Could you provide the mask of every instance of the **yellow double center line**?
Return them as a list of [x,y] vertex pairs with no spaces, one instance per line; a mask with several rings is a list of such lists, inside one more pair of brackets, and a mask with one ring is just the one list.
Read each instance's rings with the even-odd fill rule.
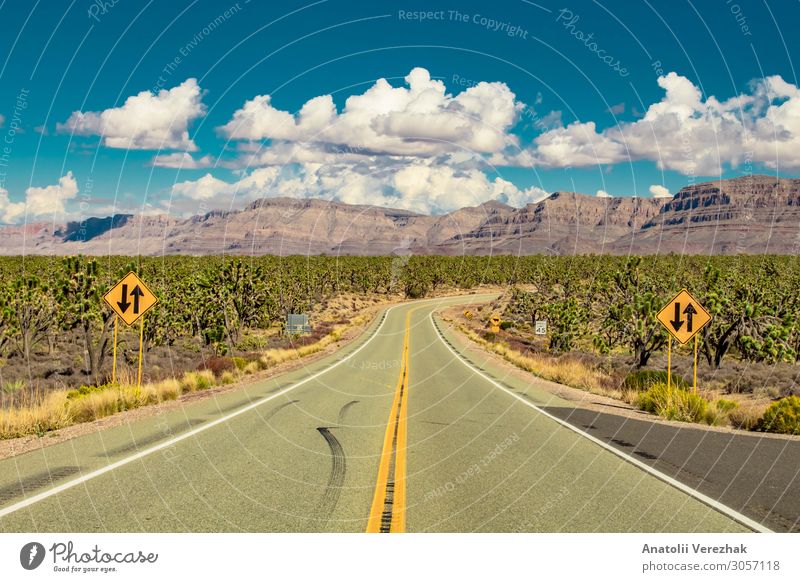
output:
[[410,309],[406,317],[401,366],[388,423],[385,433],[376,486],[366,531],[370,533],[400,533],[405,531],[406,490],[407,414],[408,404],[410,316],[415,309]]

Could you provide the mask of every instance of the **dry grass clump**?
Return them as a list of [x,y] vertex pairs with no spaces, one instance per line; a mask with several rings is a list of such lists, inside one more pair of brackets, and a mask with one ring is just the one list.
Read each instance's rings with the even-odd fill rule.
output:
[[237,380],[237,376],[233,372],[229,371],[224,371],[220,377],[220,383],[223,385],[228,385],[233,384]]
[[179,380],[173,378],[171,379],[166,379],[152,386],[157,391],[160,401],[174,400],[180,397],[181,393],[181,386]]
[[754,404],[742,405],[728,413],[728,421],[732,427],[750,431],[758,428],[763,412],[763,406],[759,406]]
[[295,347],[272,349],[265,351],[261,356],[260,361],[264,368],[269,368],[290,361],[305,357],[320,352],[330,345],[339,341],[348,328],[365,322],[367,316],[360,316],[351,320],[349,324],[335,325],[330,332],[323,336],[316,342],[303,345],[299,345]]
[[66,406],[67,412],[72,419],[73,423],[92,421],[123,411],[179,398],[182,393],[182,383],[176,379],[167,379],[159,382],[146,384],[139,388],[135,385],[120,385],[93,392],[83,397],[69,399]]
[[66,408],[66,391],[50,392],[39,403],[0,410],[0,438],[5,439],[20,437],[34,434],[41,435],[52,430],[57,430],[73,424],[72,420]]
[[491,342],[486,340],[469,328],[460,326],[460,330],[471,340],[481,345],[500,356],[517,367],[532,373],[545,379],[571,386],[585,389],[591,392],[617,398],[622,398],[622,391],[613,387],[613,379],[602,371],[589,366],[577,359],[565,358],[560,358],[532,353],[524,355],[501,342]]
[[56,430],[78,423],[92,421],[124,411],[179,398],[185,392],[205,389],[212,386],[215,377],[209,371],[187,373],[182,380],[168,379],[138,387],[134,384],[120,384],[95,387],[83,387],[86,389],[52,391],[37,400],[23,405],[0,410],[0,439],[14,438],[36,434],[41,436],[49,431]]
[[185,392],[193,392],[208,389],[213,385],[215,380],[214,373],[210,370],[206,369],[206,370],[185,373],[180,382],[182,390]]
[[250,362],[244,367],[243,372],[246,374],[254,374],[262,369],[262,365],[260,360],[255,360]]

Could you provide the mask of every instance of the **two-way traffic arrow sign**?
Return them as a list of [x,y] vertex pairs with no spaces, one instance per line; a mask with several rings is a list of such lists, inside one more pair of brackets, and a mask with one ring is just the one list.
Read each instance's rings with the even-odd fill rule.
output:
[[140,317],[157,303],[158,299],[140,279],[135,273],[130,272],[104,295],[104,300],[126,324],[131,325],[137,321]]
[[697,333],[711,321],[712,317],[703,307],[687,290],[685,288],[679,293],[658,313],[657,318],[673,337],[684,345]]
[[[139,314],[144,312],[140,310],[140,299],[144,294],[139,285],[137,284],[130,293],[133,298],[133,314]],[[122,313],[126,313],[131,304],[131,303],[127,301],[128,293],[128,285],[122,283],[121,288],[122,299],[116,303]]]

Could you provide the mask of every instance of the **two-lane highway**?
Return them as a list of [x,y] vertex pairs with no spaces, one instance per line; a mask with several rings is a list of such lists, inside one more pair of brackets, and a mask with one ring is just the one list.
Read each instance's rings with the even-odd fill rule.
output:
[[431,315],[441,306],[486,300],[486,295],[415,302],[390,308],[372,324],[362,338],[337,353],[287,374],[140,420],[0,461],[0,531],[709,531],[748,531],[748,519],[659,476],[551,416],[544,408],[567,408],[572,405],[526,382],[478,361],[481,372],[461,352],[451,333]]

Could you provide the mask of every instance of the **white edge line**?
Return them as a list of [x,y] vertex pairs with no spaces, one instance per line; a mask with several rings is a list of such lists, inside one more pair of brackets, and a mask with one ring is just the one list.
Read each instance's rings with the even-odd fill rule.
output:
[[474,372],[493,385],[541,414],[637,467],[666,483],[698,500],[739,523],[759,533],[775,533],[774,531],[704,494],[611,446],[599,439],[581,430],[569,423],[551,414],[515,393],[486,375],[480,370],[468,362],[452,348],[437,326],[431,311],[429,318],[439,338],[451,353],[462,363]]
[[382,319],[379,325],[368,339],[360,346],[352,352],[329,366],[271,395],[256,401],[227,415],[179,435],[169,440],[103,467],[25,499],[7,507],[0,509],[0,518],[8,515],[85,482],[164,449],[247,412],[289,392],[294,389],[313,380],[350,359],[371,343],[383,327],[388,317],[389,312],[400,305],[394,305],[382,312]]

